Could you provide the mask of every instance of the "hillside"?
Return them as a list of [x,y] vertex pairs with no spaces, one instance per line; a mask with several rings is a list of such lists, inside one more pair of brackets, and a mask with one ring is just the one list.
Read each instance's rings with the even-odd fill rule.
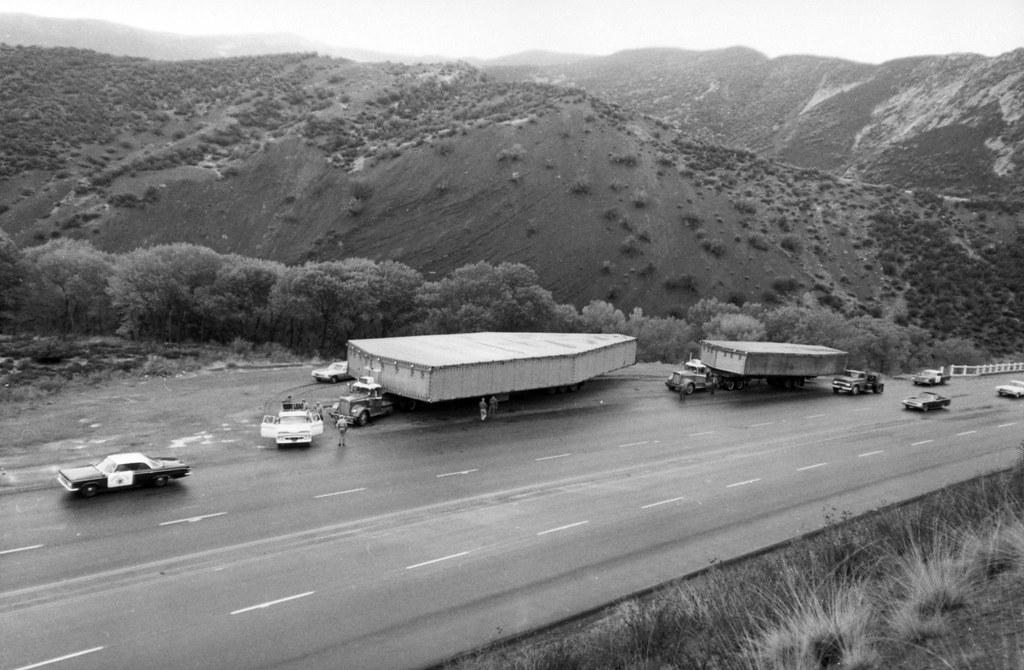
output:
[[822,303],[851,314],[868,313],[923,325],[941,336],[973,337],[995,352],[1024,350],[1021,323],[1024,243],[1018,202],[1003,198],[957,199],[869,184],[767,160],[750,152],[723,148],[575,88],[500,80],[466,64],[362,64],[304,54],[174,63],[115,57],[80,50],[0,47],[0,87],[6,100],[0,132],[0,226],[24,248],[57,237],[79,237],[111,252],[173,241],[195,242],[217,250],[295,263],[355,256],[400,261],[432,277],[480,260],[528,263],[559,301],[581,305],[598,298],[654,314],[681,314],[701,297],[743,301]]
[[561,64],[538,64],[488,68],[488,72],[501,80],[546,82],[580,87],[592,94],[665,121],[681,132],[714,143],[749,149],[767,157],[845,177],[909,188],[930,188],[961,195],[1024,193],[1019,165],[1024,164],[1024,48],[993,58],[964,54],[910,58],[873,65],[809,56],[786,56],[770,59],[751,49],[738,47],[714,51],[689,51],[677,49],[641,49]]

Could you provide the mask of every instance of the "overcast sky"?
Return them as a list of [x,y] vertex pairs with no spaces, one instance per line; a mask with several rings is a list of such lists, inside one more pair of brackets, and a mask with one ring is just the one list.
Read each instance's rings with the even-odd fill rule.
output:
[[0,0],[0,12],[18,12],[61,18],[94,18],[152,30],[188,34],[214,34],[287,32],[332,45],[400,54],[490,58],[534,49],[600,55],[625,49],[660,46],[702,50],[744,45],[769,55],[810,54],[874,63],[906,56],[972,52],[992,57],[1024,46],[1024,0],[271,0]]

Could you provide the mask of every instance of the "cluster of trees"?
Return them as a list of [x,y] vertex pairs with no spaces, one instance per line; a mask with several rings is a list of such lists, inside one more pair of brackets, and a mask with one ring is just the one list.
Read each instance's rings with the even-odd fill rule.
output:
[[868,316],[849,318],[817,305],[764,306],[754,303],[739,305],[707,297],[689,308],[685,318],[648,316],[638,307],[628,315],[605,301],[594,301],[580,309],[556,302],[531,268],[522,264],[482,262],[458,268],[440,280],[427,282],[419,272],[399,262],[355,258],[290,266],[272,261],[218,253],[205,247],[181,243],[140,249],[121,255],[102,252],[85,241],[61,238],[22,251],[0,233],[0,324],[8,331],[73,335],[116,334],[129,338],[171,341],[278,343],[298,351],[341,352],[350,338],[481,331],[615,332],[636,336],[641,360],[680,361],[697,351],[701,339],[784,341],[832,346],[851,352],[851,363],[890,373],[922,365],[983,362],[987,356],[969,341],[958,339],[938,341],[924,329]]

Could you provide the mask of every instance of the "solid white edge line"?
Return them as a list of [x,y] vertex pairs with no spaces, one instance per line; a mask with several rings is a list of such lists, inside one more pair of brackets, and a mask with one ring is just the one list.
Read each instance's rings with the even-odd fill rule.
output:
[[38,544],[27,546],[0,551],[0,555],[10,554],[42,548],[45,545],[41,544]]
[[587,524],[590,522],[588,521],[582,521],[574,523],[554,528],[538,532],[536,536],[540,536],[569,529]]
[[742,486],[751,484],[762,480],[760,478],[753,479],[737,482],[727,485],[726,488],[730,488]]
[[821,462],[815,464],[801,467],[796,470],[799,471],[805,471],[814,469],[822,467],[827,465],[827,462]]
[[314,496],[315,499],[323,498],[354,493],[368,490],[364,487],[360,488],[351,489],[318,495]]
[[445,473],[436,475],[436,478],[442,478],[463,475],[469,474],[480,470],[475,468],[474,469]]
[[271,606],[312,595],[315,591],[306,592],[290,596],[248,607],[243,608],[230,612],[231,615],[234,615],[260,609],[270,608]]
[[194,523],[206,519],[222,516],[227,514],[227,512],[220,512],[218,513],[214,513],[201,515],[169,521],[162,522],[158,525],[163,526],[184,523]]
[[862,458],[877,455],[884,453],[884,450],[874,450],[876,451],[865,452],[858,454],[858,458]]
[[680,497],[664,500],[656,502],[641,506],[641,509],[648,509],[662,505],[668,504],[685,500],[685,497],[681,496]]
[[30,670],[81,656],[99,651],[105,648],[103,646],[99,646],[93,648],[69,654],[33,664],[19,667],[13,670]]
[[534,460],[538,462],[555,459],[564,458],[572,455],[571,451],[564,453],[555,455],[537,458]]
[[920,441],[912,443],[911,442],[911,446],[918,446],[930,443],[935,441],[933,439],[929,439],[927,440]]
[[417,568],[464,556],[470,553],[469,551],[463,551],[458,553],[449,555],[434,559],[411,565],[405,567],[406,570],[416,569]]

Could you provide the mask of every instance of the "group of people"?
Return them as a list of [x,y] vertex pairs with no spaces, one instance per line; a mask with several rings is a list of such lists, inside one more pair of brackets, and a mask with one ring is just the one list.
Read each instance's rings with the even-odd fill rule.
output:
[[[496,416],[498,409],[499,402],[496,396],[492,396],[488,399],[481,397],[479,404],[480,417],[481,421],[486,421],[488,417]],[[343,416],[338,415],[335,422],[335,426],[338,432],[338,447],[345,447],[348,427],[348,423]]]
[[480,417],[481,421],[485,421],[490,416],[492,417],[496,415],[498,410],[498,399],[493,395],[488,399],[481,397],[479,404]]

